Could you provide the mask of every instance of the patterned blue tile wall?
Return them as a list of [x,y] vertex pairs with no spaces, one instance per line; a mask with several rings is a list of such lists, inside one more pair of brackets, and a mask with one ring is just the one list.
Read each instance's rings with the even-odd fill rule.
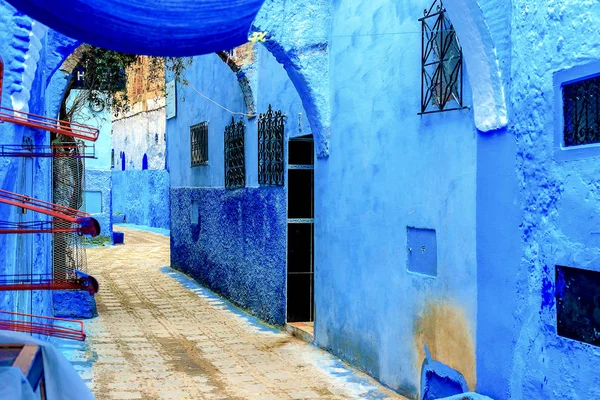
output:
[[[236,190],[180,187],[171,189],[171,261],[173,267],[187,274],[239,306],[271,324],[280,325],[285,324],[286,240],[286,203],[285,190],[280,187],[247,188]],[[193,222],[192,203],[198,209]]]

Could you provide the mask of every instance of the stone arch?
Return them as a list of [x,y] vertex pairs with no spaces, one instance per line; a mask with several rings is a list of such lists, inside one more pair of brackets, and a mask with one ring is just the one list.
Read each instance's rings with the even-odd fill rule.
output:
[[[248,61],[248,65],[251,65],[252,60],[237,60],[224,50],[216,53],[222,61],[228,65],[237,78],[240,88],[242,92],[248,115],[248,119],[256,118],[256,110],[255,99],[250,79],[248,77],[247,71],[244,67],[244,61]],[[249,51],[253,52],[251,46]]]
[[[253,24],[253,30],[267,32],[266,40],[263,44],[283,66],[300,97],[308,118],[314,139],[317,157],[322,158],[329,156],[330,132],[329,65],[329,46],[328,37],[331,25],[330,0],[297,0],[293,2],[266,2],[261,9]],[[296,29],[300,25],[304,29]]]
[[472,90],[474,116],[476,128],[484,133],[506,127],[508,120],[505,96],[500,67],[493,40],[482,10],[476,0],[445,0],[444,5],[455,29],[463,49],[463,56],[467,67]]

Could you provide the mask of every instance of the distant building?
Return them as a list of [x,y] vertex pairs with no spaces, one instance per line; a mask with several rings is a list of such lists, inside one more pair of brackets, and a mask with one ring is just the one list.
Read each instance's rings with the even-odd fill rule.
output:
[[168,194],[169,176],[166,163],[165,96],[162,77],[164,71],[152,72],[158,76],[149,83],[151,65],[148,57],[143,59],[127,71],[128,77],[127,95],[132,105],[130,111],[125,115],[114,116],[112,123],[113,153],[113,195],[115,220],[135,224],[169,229],[169,198]]

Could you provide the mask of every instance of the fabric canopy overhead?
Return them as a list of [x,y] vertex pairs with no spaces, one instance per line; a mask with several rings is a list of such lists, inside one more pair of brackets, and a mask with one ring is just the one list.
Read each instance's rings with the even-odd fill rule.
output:
[[248,40],[248,33],[252,23],[264,0],[6,0],[20,11],[53,29],[70,37],[96,46],[126,53],[161,56],[185,56],[205,54],[225,50],[242,44]]

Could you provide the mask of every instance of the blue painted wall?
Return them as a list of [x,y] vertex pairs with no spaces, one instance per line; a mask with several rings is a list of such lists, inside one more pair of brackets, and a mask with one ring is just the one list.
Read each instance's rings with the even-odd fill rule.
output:
[[[600,72],[600,35],[592,28],[600,19],[600,4],[581,1],[542,4],[529,0],[513,0],[512,5],[512,30],[508,37],[513,47],[499,43],[501,51],[512,50],[509,70],[510,125],[507,131],[480,137],[478,147],[478,245],[479,281],[478,371],[479,389],[492,397],[518,399],[599,398],[600,390],[596,369],[600,362],[600,351],[592,346],[557,336],[554,276],[554,265],[559,264],[600,271],[600,246],[597,236],[600,205],[597,190],[597,155],[588,152],[575,159],[559,148],[555,136],[556,129],[560,130],[561,107],[555,108],[556,100],[560,100],[560,79],[561,71],[596,63],[581,74]],[[492,20],[500,20],[490,1],[486,8]]]
[[[318,344],[361,368],[390,387],[410,397],[417,397],[424,343],[428,345],[434,358],[462,372],[472,389],[475,385],[475,334],[477,327],[476,211],[475,206],[477,144],[472,111],[464,110],[419,117],[420,89],[421,26],[418,19],[429,2],[416,5],[405,2],[365,2],[342,0],[334,3],[330,49],[331,127],[331,153],[327,159],[318,159],[315,166],[315,288],[316,310],[315,338]],[[437,276],[433,278],[408,271],[407,227],[435,229],[437,245]],[[471,97],[466,70],[464,97],[468,106]]]
[[[473,109],[419,117],[420,17],[431,1],[368,2],[353,0],[338,0],[321,7],[317,0],[309,5],[315,21],[331,12],[332,26],[322,46],[306,46],[311,24],[282,26],[275,21],[299,21],[287,2],[271,2],[268,6],[277,12],[259,17],[260,26],[271,26],[271,48],[299,87],[294,89],[278,64],[260,46],[251,81],[259,113],[272,97],[288,99],[279,105],[292,119],[302,110],[295,89],[299,89],[305,104],[321,106],[322,99],[306,99],[326,86],[330,103],[329,157],[315,160],[315,258],[316,342],[409,397],[417,397],[424,344],[429,346],[433,358],[463,373],[470,388],[499,399],[599,398],[600,388],[595,372],[600,354],[594,347],[556,336],[554,265],[561,264],[599,271],[597,155],[590,152],[565,157],[554,139],[560,108],[555,108],[561,71],[587,65],[587,73],[600,73],[600,35],[594,28],[600,18],[600,5],[583,1],[487,0],[447,0],[483,14],[480,23],[491,37],[483,44],[497,56],[508,107],[509,127],[486,133],[475,130],[473,108],[487,106],[472,103],[469,77],[494,72],[465,68],[465,104]],[[178,118],[168,121],[168,147],[171,175],[173,263],[187,269],[194,277],[265,318],[243,288],[251,287],[257,265],[240,261],[239,253],[261,250],[258,244],[248,248],[239,236],[253,237],[248,232],[273,239],[272,233],[250,230],[241,214],[224,211],[224,204],[247,204],[255,188],[229,193],[223,187],[222,130],[231,115],[195,95],[190,88],[180,88],[189,104],[178,102]],[[213,55],[195,59],[191,82],[203,93],[231,110],[243,111],[244,103],[232,74]],[[407,231],[409,227],[436,229],[437,275],[433,277],[407,271]],[[210,166],[189,168],[189,126],[209,119]],[[246,144],[248,186],[256,186],[255,126],[249,120]],[[322,81],[314,81],[321,64],[297,71],[299,64],[326,48],[330,65],[321,71]],[[200,225],[195,231],[190,220],[192,200],[198,198]],[[211,252],[214,246],[221,248],[227,240],[238,245],[219,254]],[[263,198],[274,206],[286,205],[284,197]],[[467,46],[474,59],[490,52]],[[241,283],[227,274],[230,269],[244,277]],[[246,219],[265,221],[262,211]],[[279,260],[275,272],[285,271],[285,262]],[[286,224],[282,212],[274,227]],[[290,133],[300,125],[288,121]],[[221,217],[219,228],[208,222]],[[311,131],[305,122],[303,134]]]
[[[214,54],[195,58],[186,75],[192,85],[178,88],[177,117],[167,121],[167,151],[171,182],[171,212],[172,264],[237,304],[270,323],[282,326],[286,320],[285,298],[286,278],[286,187],[258,187],[257,118],[243,118],[246,125],[245,138],[246,178],[247,189],[224,190],[223,132],[233,115],[199,95],[195,89],[232,111],[245,113],[245,104],[236,76],[224,62]],[[257,44],[254,48],[254,61],[246,72],[254,84],[252,88],[257,112],[266,112],[270,103],[275,110],[282,109],[287,116],[285,129],[288,137],[311,132],[301,102],[284,69],[264,47]],[[209,161],[207,166],[190,167],[190,147],[189,126],[209,120]],[[191,225],[192,206],[197,207],[200,225]]]
[[[112,117],[110,109],[106,109],[101,112],[94,112],[88,105],[83,105],[73,117],[74,121],[83,124],[99,129],[99,138],[94,142],[86,142],[86,145],[90,145],[94,146],[95,158],[85,159],[85,179],[84,192],[101,192],[101,212],[95,212],[99,207],[95,205],[91,207],[84,201],[84,211],[89,212],[100,223],[101,229],[100,237],[112,238],[112,231],[113,231],[111,219],[113,209],[112,204],[111,160],[112,140],[111,136],[112,125],[111,121]],[[67,107],[71,107],[76,98],[81,95],[79,90],[72,90],[67,101]]]
[[142,225],[166,229],[170,229],[169,190],[169,173],[165,170],[128,170],[124,171],[112,170],[112,187],[113,213],[118,220],[124,215],[127,223]]
[[[88,204],[84,201],[83,209],[88,212],[100,223],[101,231],[100,235],[105,237],[112,238],[112,233],[113,229],[111,219],[113,207],[112,186],[112,176],[110,170],[86,169],[85,174],[85,192],[97,192],[101,193],[101,212],[94,212],[95,210],[91,208],[92,204]],[[94,207],[98,207],[95,203]]]

